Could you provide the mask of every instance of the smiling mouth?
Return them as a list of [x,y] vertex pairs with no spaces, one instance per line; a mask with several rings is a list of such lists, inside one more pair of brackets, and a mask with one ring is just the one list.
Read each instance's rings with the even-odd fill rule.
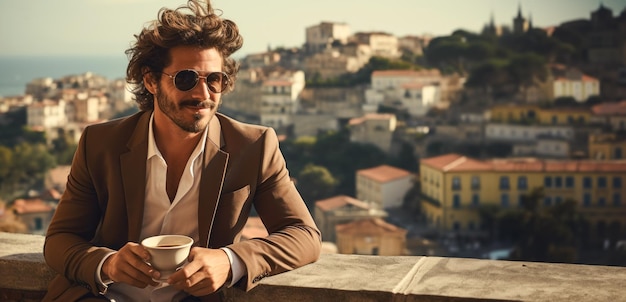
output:
[[216,106],[211,102],[207,102],[191,101],[185,101],[180,104],[180,107],[185,107],[191,109],[197,110],[208,109],[212,109]]

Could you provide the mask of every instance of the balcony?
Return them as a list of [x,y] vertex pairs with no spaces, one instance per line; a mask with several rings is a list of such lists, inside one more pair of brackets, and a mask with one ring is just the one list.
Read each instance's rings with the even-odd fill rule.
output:
[[[416,256],[396,256],[323,255],[318,262],[293,271],[263,279],[258,287],[247,293],[236,289],[227,289],[226,294],[228,301],[252,301],[269,302],[292,301],[314,302],[321,301],[401,301],[405,302],[482,301],[624,301],[626,290],[623,285],[626,278],[626,267],[619,267],[508,261]],[[46,265],[42,253],[44,236],[4,233],[0,233],[0,301],[40,301],[46,290],[47,284],[54,274]]]

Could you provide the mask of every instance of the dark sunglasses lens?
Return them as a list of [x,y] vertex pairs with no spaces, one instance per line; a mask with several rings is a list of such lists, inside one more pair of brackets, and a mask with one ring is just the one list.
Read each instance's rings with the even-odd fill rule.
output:
[[175,81],[175,85],[178,89],[182,91],[186,91],[190,90],[195,87],[197,83],[199,78],[197,73],[191,70],[183,70],[176,73],[174,81]]
[[223,73],[219,72],[213,72],[208,75],[206,80],[209,88],[212,92],[216,93],[220,93],[225,90],[227,84],[227,80],[225,75]]

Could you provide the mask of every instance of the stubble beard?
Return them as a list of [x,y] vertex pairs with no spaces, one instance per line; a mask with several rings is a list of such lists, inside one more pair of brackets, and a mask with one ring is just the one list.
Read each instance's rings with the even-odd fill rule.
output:
[[[184,119],[183,112],[185,106],[198,106],[211,109],[213,111],[217,105],[210,101],[185,100],[178,104],[170,99],[158,86],[157,88],[156,95],[156,99],[159,107],[164,114],[182,130],[191,133],[198,133],[202,131],[206,128],[208,121],[204,122],[202,121],[203,115],[197,112],[193,114],[193,121],[187,121]],[[212,116],[215,113],[211,113]]]

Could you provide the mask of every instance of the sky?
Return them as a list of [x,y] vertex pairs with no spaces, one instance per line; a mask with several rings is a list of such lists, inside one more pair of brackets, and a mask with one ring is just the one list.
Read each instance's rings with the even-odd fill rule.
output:
[[[496,24],[510,26],[521,5],[523,17],[531,18],[535,27],[546,27],[577,19],[590,19],[591,12],[597,9],[601,4],[613,10],[614,15],[620,14],[626,6],[626,0],[374,0],[263,0],[212,0],[214,8],[224,11],[222,16],[237,23],[244,38],[244,46],[234,57],[240,57],[278,47],[301,47],[305,40],[305,28],[324,22],[343,22],[350,26],[352,33],[372,31],[386,32],[397,36],[430,34],[434,36],[448,35],[458,28],[478,33],[493,15]],[[139,32],[147,22],[156,18],[158,10],[163,7],[174,8],[184,4],[184,0],[46,0],[33,1],[12,0],[0,0],[0,56],[29,55],[122,55],[134,39],[133,35]]]

